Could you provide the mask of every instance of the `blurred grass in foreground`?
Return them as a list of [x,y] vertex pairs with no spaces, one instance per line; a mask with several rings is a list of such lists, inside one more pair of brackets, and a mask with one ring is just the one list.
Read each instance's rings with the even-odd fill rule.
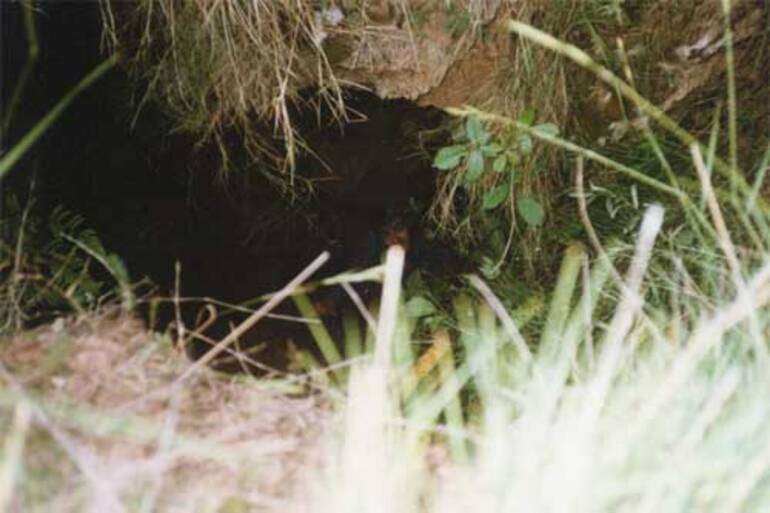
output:
[[[539,343],[525,341],[510,316],[493,301],[457,300],[461,347],[451,346],[447,332],[436,334],[430,350],[418,359],[395,360],[396,346],[413,342],[399,333],[398,309],[403,252],[396,246],[388,253],[374,354],[349,362],[347,393],[342,399],[329,387],[314,398],[289,398],[290,381],[265,382],[201,371],[179,388],[173,385],[191,369],[166,340],[148,341],[140,331],[112,326],[104,331],[57,327],[7,344],[1,373],[4,446],[0,463],[0,496],[6,511],[439,511],[633,511],[765,511],[770,503],[770,402],[770,367],[753,330],[765,334],[770,320],[764,307],[770,296],[770,263],[748,276],[744,291],[691,321],[649,315],[643,302],[644,274],[662,221],[663,209],[653,205],[645,213],[632,263],[619,284],[612,281],[611,260],[596,262],[580,277],[588,261],[582,245],[569,247]],[[608,298],[615,304],[611,318],[599,327],[592,322],[595,304]],[[489,292],[478,278],[470,278],[485,296]],[[621,292],[605,294],[613,286]]]

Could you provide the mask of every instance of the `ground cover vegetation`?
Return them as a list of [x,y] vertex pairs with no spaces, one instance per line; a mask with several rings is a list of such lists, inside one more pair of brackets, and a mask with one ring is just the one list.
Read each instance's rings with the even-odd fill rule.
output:
[[[725,0],[709,7],[682,1],[679,11],[700,16],[693,45],[676,48],[698,62],[674,71],[664,65],[676,17],[664,2],[524,2],[492,25],[487,4],[441,3],[442,23],[456,49],[502,37],[516,48],[494,78],[506,87],[478,102],[447,107],[442,127],[422,131],[414,146],[436,170],[436,196],[424,212],[431,236],[447,236],[469,259],[471,267],[451,282],[410,267],[410,247],[396,229],[378,265],[318,278],[331,256],[325,251],[279,290],[237,306],[245,315],[193,362],[187,359],[183,344],[199,327],[154,333],[137,321],[137,306],[149,301],[122,261],[78,215],[60,207],[38,215],[33,178],[22,192],[3,190],[2,293],[0,511],[469,511],[765,511],[770,503],[769,375],[770,217],[765,181],[770,165],[770,116],[766,86],[770,11],[763,5]],[[238,126],[251,157],[272,162],[277,196],[304,180],[291,161],[304,143],[290,122],[290,105],[310,79],[322,85],[316,98],[341,119],[348,115],[335,65],[356,49],[333,31],[358,30],[334,19],[347,12],[362,31],[394,17],[416,35],[436,6],[394,1],[381,12],[361,2],[316,7],[303,3],[191,2],[178,10],[173,2],[158,0],[132,4],[136,47],[131,60],[147,89],[139,103],[162,101],[182,127],[222,141],[225,127]],[[313,345],[292,349],[292,368],[250,377],[258,364],[240,338],[283,302],[293,304]],[[0,177],[29,172],[26,159],[71,101],[117,62],[109,57],[0,156]],[[338,290],[353,303],[334,328],[314,292]],[[113,48],[120,47],[120,10],[101,5]],[[281,137],[270,139],[250,130],[254,114],[273,121]],[[292,73],[299,57],[316,62],[311,79]],[[206,368],[215,360],[246,372],[229,374]],[[34,10],[26,6],[29,42],[34,49]],[[360,296],[361,283],[378,284],[376,299]],[[674,76],[689,77],[670,90],[660,84]],[[238,161],[222,142],[222,163]],[[14,102],[2,117],[10,125]],[[240,62],[260,63],[247,72]]]

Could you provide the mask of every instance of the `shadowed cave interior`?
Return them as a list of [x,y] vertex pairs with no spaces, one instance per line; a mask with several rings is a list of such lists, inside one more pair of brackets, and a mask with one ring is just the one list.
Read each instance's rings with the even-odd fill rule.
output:
[[[133,281],[148,277],[158,297],[171,297],[177,292],[175,266],[179,262],[179,297],[210,298],[235,305],[281,288],[319,254],[328,249],[332,257],[316,278],[377,265],[388,242],[408,245],[406,274],[416,270],[448,279],[462,270],[464,263],[447,242],[433,239],[424,217],[435,192],[436,175],[423,142],[427,133],[440,142],[443,113],[405,100],[382,100],[365,91],[344,91],[350,119],[342,124],[328,112],[305,103],[296,105],[292,117],[310,151],[300,152],[295,171],[296,195],[281,189],[264,166],[244,152],[239,136],[229,133],[223,143],[229,150],[230,170],[222,174],[222,154],[214,142],[200,144],[196,136],[175,132],[166,117],[150,102],[137,112],[141,92],[133,91],[129,79],[118,69],[83,94],[39,145],[39,150],[26,164],[27,173],[17,173],[4,185],[22,197],[29,192],[30,177],[35,179],[33,197],[43,211],[61,207],[83,216],[86,225],[95,229],[106,249],[121,257]],[[89,69],[100,61],[98,11],[92,4],[50,5],[40,23],[41,44],[40,75],[30,93],[29,104],[40,107],[26,109],[8,140],[15,139]],[[264,319],[241,341],[243,347],[266,346],[254,359],[272,368],[287,368],[286,344],[291,341],[308,350],[313,348],[306,324],[277,319]],[[192,299],[181,303],[181,316],[188,329],[209,325],[199,334],[215,342],[222,338],[247,315]],[[355,307],[340,286],[316,291],[310,297],[333,335],[339,335],[341,313]],[[4,21],[9,43],[4,54],[6,92],[23,64],[25,40],[16,9]],[[178,315],[167,300],[155,308],[145,301],[139,309],[156,330],[165,330]],[[366,304],[378,297],[376,284],[354,285]],[[209,345],[198,338],[188,350],[193,358],[203,353]],[[254,124],[277,149],[281,146],[266,125]],[[298,315],[290,300],[276,310],[278,315]]]

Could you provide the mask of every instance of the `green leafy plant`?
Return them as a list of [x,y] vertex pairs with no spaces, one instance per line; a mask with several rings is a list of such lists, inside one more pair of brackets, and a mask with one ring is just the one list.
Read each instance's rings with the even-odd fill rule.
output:
[[[452,144],[441,148],[435,155],[433,164],[438,170],[463,172],[462,187],[469,188],[486,180],[491,183],[484,191],[480,208],[485,211],[492,211],[504,204],[513,194],[521,179],[520,164],[523,158],[532,153],[533,140],[530,134],[511,129],[506,130],[498,134],[492,134],[477,116],[468,116],[452,135]],[[542,205],[530,194],[522,194],[516,199],[517,211],[528,226],[535,227],[542,224],[545,214]],[[521,117],[519,121],[539,133],[555,136],[559,131],[556,125],[548,123],[533,125],[534,111],[527,111]]]
[[[125,267],[118,257],[107,252],[93,230],[89,229],[81,216],[57,206],[49,215],[36,208],[34,192],[35,178],[31,177],[27,201],[23,206],[16,195],[3,193],[0,244],[0,268],[5,272],[0,286],[0,330],[16,329],[50,315],[74,311],[80,313],[99,304],[113,290],[104,284],[92,264],[95,259],[114,277],[120,289],[124,308],[133,308],[134,299]],[[32,148],[57,121],[79,95],[111,70],[119,62],[119,54],[114,54],[98,65],[65,93],[55,105],[17,141],[0,156],[0,180],[16,169]],[[28,80],[36,68],[39,49],[33,2],[24,2],[23,9],[26,34],[29,43],[27,61],[13,92],[1,126],[5,132],[11,125],[18,106],[23,103]]]
[[[23,207],[14,195],[6,195],[6,213],[0,225],[6,235],[0,242],[0,260],[3,268],[8,270],[7,278],[0,285],[0,319],[4,330],[15,329],[53,315],[59,315],[71,312],[81,313],[93,309],[120,290],[125,305],[130,308],[133,299],[125,266],[119,258],[104,248],[95,231],[86,226],[84,217],[58,206],[46,217],[34,207],[34,198]],[[96,260],[115,278],[118,288],[105,281],[100,269],[93,264]]]
[[404,283],[404,315],[414,321],[418,332],[431,333],[443,326],[451,324],[450,314],[442,307],[442,299],[451,297],[453,292],[448,284],[432,278],[419,270],[415,270],[408,275]]

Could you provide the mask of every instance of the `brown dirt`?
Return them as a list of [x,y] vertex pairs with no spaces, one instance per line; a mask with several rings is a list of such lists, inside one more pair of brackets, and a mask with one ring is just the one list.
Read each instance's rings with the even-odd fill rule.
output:
[[[458,64],[474,57],[488,45],[477,43],[472,31],[454,34],[448,29],[453,17],[467,13],[474,17],[474,23],[485,25],[495,17],[499,8],[499,2],[458,2],[448,8],[442,4],[417,0],[411,2],[404,8],[391,9],[387,15],[376,17],[376,23],[343,35],[350,52],[345,59],[335,63],[334,70],[340,78],[370,87],[380,98],[404,98],[413,100],[420,99],[420,104],[441,107],[452,105],[441,101],[442,94],[447,94],[448,89],[463,89],[464,82],[451,74]],[[491,79],[482,69],[475,76],[472,83],[485,82]],[[407,10],[415,17],[420,16],[421,22],[410,22],[404,14]]]
[[419,105],[427,105],[441,107],[460,106],[466,104],[477,105],[482,104],[497,93],[498,67],[505,64],[504,55],[508,46],[509,39],[503,35],[496,38],[496,42],[490,43],[477,42],[473,46],[449,67],[441,82],[419,97],[418,101]]
[[[321,458],[318,442],[331,415],[317,398],[291,398],[268,389],[257,381],[234,379],[204,369],[198,377],[171,394],[168,389],[188,364],[186,357],[148,331],[134,318],[119,316],[100,316],[58,321],[46,327],[1,341],[0,361],[5,368],[0,379],[5,389],[31,397],[37,410],[34,435],[28,445],[28,480],[23,487],[18,511],[25,510],[25,502],[49,498],[58,511],[76,511],[79,507],[56,503],[56,496],[96,485],[66,461],[45,456],[64,451],[77,461],[86,459],[95,479],[123,499],[140,498],[158,484],[159,511],[172,505],[189,504],[188,511],[199,510],[202,504],[225,504],[231,496],[258,510],[281,510],[277,505],[296,493],[299,471],[316,465]],[[9,404],[5,402],[1,412],[4,417]]]

